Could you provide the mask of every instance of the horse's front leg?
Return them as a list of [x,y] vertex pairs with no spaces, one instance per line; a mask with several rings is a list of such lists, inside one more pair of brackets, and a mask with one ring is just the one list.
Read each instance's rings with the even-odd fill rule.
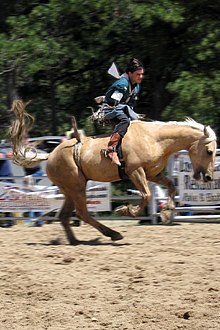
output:
[[174,214],[175,206],[175,199],[176,189],[172,181],[173,180],[171,180],[161,173],[154,178],[149,181],[151,181],[161,185],[163,185],[167,188],[168,192],[168,198],[166,206],[161,210],[160,215],[161,219],[164,224],[168,224],[172,223],[173,218]]
[[145,172],[143,168],[138,168],[138,169],[131,173],[129,176],[130,179],[138,190],[140,195],[142,198],[140,205],[135,206],[130,204],[126,206],[121,206],[116,209],[115,212],[120,214],[121,215],[126,215],[134,217],[138,216],[142,210],[144,210],[151,196],[150,190],[149,190]]

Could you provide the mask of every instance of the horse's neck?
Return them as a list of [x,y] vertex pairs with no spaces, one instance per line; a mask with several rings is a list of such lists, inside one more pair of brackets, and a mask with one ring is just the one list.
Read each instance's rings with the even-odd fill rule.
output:
[[157,137],[158,142],[162,144],[166,152],[170,153],[174,153],[184,149],[188,150],[192,144],[194,142],[199,139],[200,135],[201,137],[201,132],[189,126],[183,126],[173,125],[171,126],[167,125],[163,125],[159,130],[158,139]]

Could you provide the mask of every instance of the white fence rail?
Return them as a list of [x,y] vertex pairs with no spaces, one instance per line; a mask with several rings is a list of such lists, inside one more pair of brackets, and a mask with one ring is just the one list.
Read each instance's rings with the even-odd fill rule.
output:
[[[173,218],[173,222],[220,222],[220,200],[215,199],[215,203],[203,203],[199,202],[199,205],[196,205],[195,201],[187,201],[184,205],[181,201],[179,192],[181,188],[179,184],[180,172],[180,168],[178,168],[178,162],[180,167],[181,157],[185,157],[187,153],[184,150],[179,153],[171,157],[167,168],[168,174],[176,183],[178,194],[176,197],[177,206]],[[124,219],[128,220],[130,219],[139,221],[141,220],[148,221],[153,224],[158,224],[160,219],[159,206],[158,208],[159,202],[164,201],[166,204],[166,197],[157,196],[156,186],[152,183],[150,188],[151,188],[152,197],[148,206],[147,215],[141,216],[136,218],[116,216],[111,215],[102,217],[96,214],[96,218],[102,220],[120,220]],[[120,203],[120,201],[125,202],[137,202],[140,198],[139,196],[131,195],[127,195],[125,196],[111,196],[111,202],[116,202]],[[1,180],[6,179],[12,179],[17,182],[22,182],[24,175],[16,175],[10,178],[8,177],[1,177]],[[16,211],[8,209],[7,212],[14,212],[13,216],[6,218],[15,220],[20,219],[28,219],[31,217],[16,216]],[[217,175],[217,179],[220,183],[220,167],[219,165],[220,161],[217,157],[216,170],[215,175]],[[217,189],[213,192],[212,186],[207,196],[212,196],[209,194],[218,194],[218,184],[214,184]],[[42,177],[38,177],[44,182],[48,182],[47,176],[45,175]],[[41,216],[46,220],[51,220],[55,218],[45,215]],[[200,195],[205,193],[204,186],[200,192],[199,185],[197,190]],[[2,203],[0,198],[0,213],[4,213],[5,209],[1,208]],[[181,175],[184,176],[184,169],[181,167]],[[2,220],[6,219],[3,214],[0,218]],[[220,150],[219,148],[216,155],[220,155]],[[193,194],[195,194],[196,189],[193,188]],[[57,213],[59,209],[54,209],[55,213]],[[185,175],[189,176],[190,172]],[[189,168],[189,163],[186,167]],[[28,209],[27,212],[32,210]]]

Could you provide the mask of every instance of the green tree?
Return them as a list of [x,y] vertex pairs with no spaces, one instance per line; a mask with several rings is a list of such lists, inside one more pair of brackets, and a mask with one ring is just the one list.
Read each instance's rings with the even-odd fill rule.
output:
[[102,95],[113,80],[106,72],[114,60],[122,73],[129,57],[136,56],[142,60],[146,68],[146,76],[142,86],[142,93],[137,110],[152,119],[180,119],[189,114],[199,121],[212,124],[219,122],[218,108],[219,100],[219,19],[220,5],[213,1],[193,1],[160,0],[156,1],[126,0],[117,1],[99,0],[68,0],[61,2],[57,0],[39,1],[12,1],[2,1],[4,12],[0,17],[0,86],[1,122],[8,123],[8,109],[13,99],[19,96],[32,102],[29,109],[36,117],[36,124],[32,134],[39,135],[52,133],[62,134],[69,129],[71,115],[75,115],[80,126],[86,128],[90,134],[103,132],[103,128],[89,122],[88,118],[91,113],[89,106],[95,107],[94,97]]
[[185,28],[178,37],[179,42],[181,46],[182,52],[181,60],[176,68],[174,77],[167,85],[167,89],[172,95],[171,101],[163,113],[164,118],[169,119],[174,118],[181,119],[185,116],[190,116],[197,120],[207,124],[210,124],[218,129],[220,122],[220,111],[219,107],[220,97],[220,78],[219,74],[220,64],[218,59],[220,55],[220,25],[219,21],[220,5],[212,1],[191,1],[185,6],[184,21]]

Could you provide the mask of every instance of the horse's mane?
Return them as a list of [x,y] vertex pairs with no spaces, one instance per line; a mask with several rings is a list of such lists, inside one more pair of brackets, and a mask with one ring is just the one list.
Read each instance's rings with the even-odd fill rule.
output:
[[[171,121],[165,122],[159,121],[143,122],[147,124],[159,125],[163,126],[164,125],[171,125],[184,126],[188,126],[195,129],[199,130],[203,132],[205,127],[206,127],[209,137],[207,138],[211,141],[216,140],[216,135],[212,128],[209,126],[207,126],[197,122],[193,119],[189,117],[186,117],[184,121]],[[139,122],[137,121],[132,121],[131,123],[135,122]]]

